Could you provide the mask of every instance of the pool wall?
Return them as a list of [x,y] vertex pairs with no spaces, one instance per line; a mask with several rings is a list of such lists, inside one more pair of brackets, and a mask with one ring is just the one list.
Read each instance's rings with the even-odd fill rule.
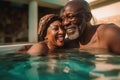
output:
[[17,51],[18,51],[19,48],[25,45],[32,45],[34,43],[26,43],[24,44],[20,44],[8,45],[1,45],[0,48],[0,55],[3,54],[9,53],[13,53]]

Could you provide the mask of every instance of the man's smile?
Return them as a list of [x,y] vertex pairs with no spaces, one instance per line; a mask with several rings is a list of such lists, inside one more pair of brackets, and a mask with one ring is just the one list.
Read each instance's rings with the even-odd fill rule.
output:
[[66,30],[67,33],[70,34],[74,33],[76,30],[76,26],[69,26],[71,27],[67,27]]

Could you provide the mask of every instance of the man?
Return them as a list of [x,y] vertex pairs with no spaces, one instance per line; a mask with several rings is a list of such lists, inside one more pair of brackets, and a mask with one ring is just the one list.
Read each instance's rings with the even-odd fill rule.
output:
[[82,0],[75,0],[71,1],[67,3],[62,11],[63,25],[65,27],[66,31],[67,34],[69,39],[64,43],[66,43],[65,47],[70,47],[70,48],[74,47],[78,47],[78,45],[80,49],[85,49],[94,48],[99,49],[97,48],[101,49],[105,49],[109,51],[113,52],[117,54],[120,54],[120,28],[114,24],[103,24],[95,25],[91,25],[90,22],[92,16],[89,5],[86,1]]

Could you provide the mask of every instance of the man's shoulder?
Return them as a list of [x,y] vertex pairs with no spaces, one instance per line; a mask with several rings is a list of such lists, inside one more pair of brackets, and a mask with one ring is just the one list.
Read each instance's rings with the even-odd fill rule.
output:
[[106,29],[104,30],[109,29],[114,29],[118,28],[116,29],[120,28],[120,27],[113,23],[108,23],[110,24],[100,24],[98,27],[98,29]]
[[97,33],[99,36],[100,37],[101,35],[102,39],[104,37],[108,38],[109,37],[110,38],[116,36],[118,36],[120,33],[120,27],[119,27],[116,25],[112,23],[108,24],[103,24],[99,25],[98,30],[97,28]]
[[110,24],[100,24],[97,29],[97,32],[101,34],[102,33],[106,33],[106,31],[112,32],[116,32],[116,30],[120,30],[120,27],[113,23],[108,23]]

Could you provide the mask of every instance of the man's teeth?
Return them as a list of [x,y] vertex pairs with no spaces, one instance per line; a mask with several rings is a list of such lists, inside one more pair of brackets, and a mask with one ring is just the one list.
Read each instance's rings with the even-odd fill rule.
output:
[[74,33],[75,31],[75,29],[74,28],[70,28],[69,30],[68,28],[66,32],[69,33]]
[[67,29],[67,31],[72,32],[74,30],[70,28],[71,29]]

